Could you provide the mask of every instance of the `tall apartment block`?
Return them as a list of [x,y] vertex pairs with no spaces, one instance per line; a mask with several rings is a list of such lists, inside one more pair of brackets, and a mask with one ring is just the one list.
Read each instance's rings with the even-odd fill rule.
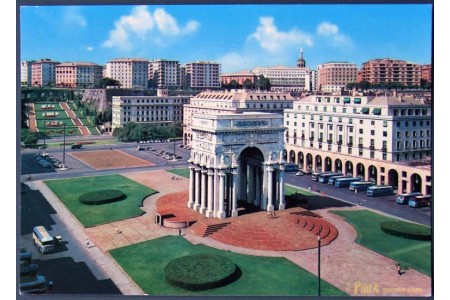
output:
[[421,68],[421,79],[424,79],[428,81],[428,82],[432,82],[432,74],[433,76],[432,69],[432,65],[430,64],[426,64],[428,65],[422,65]]
[[32,81],[32,63],[35,61],[22,61],[21,64],[21,84],[24,84],[30,86]]
[[386,58],[384,59],[380,59],[370,60],[362,64],[361,75],[361,80],[369,82],[373,84],[385,84],[391,82],[399,82],[407,86],[420,85],[421,73],[421,65],[406,61]]
[[286,130],[286,142],[287,158],[289,162],[298,164],[301,169],[311,171],[334,171],[372,181],[377,184],[388,184],[398,188],[398,193],[416,191],[431,194],[431,170],[430,166],[431,152],[431,106],[412,97],[386,96],[370,97],[366,96],[312,95],[295,102],[292,109],[284,109],[284,119]]
[[107,62],[106,67],[106,77],[108,77],[119,81],[121,85],[121,88],[131,89],[132,88],[139,88],[146,89],[148,84],[148,60],[140,58],[118,58]]
[[295,99],[287,92],[249,91],[251,90],[234,90],[230,91],[213,91],[203,92],[191,98],[190,104],[184,104],[183,137],[183,144],[187,145],[191,145],[192,137],[192,132],[191,128],[192,120],[194,114],[224,114],[250,112],[267,112],[283,114],[284,109],[292,108],[292,104]]
[[46,86],[50,86],[55,84],[56,80],[56,73],[55,69],[59,62],[53,61],[50,59],[43,59],[36,61],[31,64],[31,85],[39,87]]
[[334,92],[339,91],[346,87],[347,83],[354,82],[356,81],[358,69],[356,65],[357,64],[345,62],[331,62],[318,65],[317,69],[318,83],[318,89],[323,92]]
[[165,89],[177,89],[181,87],[180,78],[180,65],[179,61],[169,60],[156,59],[148,62],[148,76],[149,80],[153,83],[155,87]]
[[122,127],[126,124],[132,122],[137,122],[161,125],[169,125],[175,123],[181,123],[183,120],[183,105],[189,104],[190,97],[186,96],[169,96],[166,89],[157,90],[157,96],[112,96],[112,127],[115,128]]
[[73,88],[82,87],[82,88],[93,87],[101,81],[102,77],[103,67],[94,63],[88,62],[67,62],[56,65],[56,86],[59,87]]
[[190,88],[195,90],[210,89],[218,89],[221,87],[220,82],[221,65],[217,63],[206,61],[195,61],[197,62],[186,63],[186,72],[187,84]]

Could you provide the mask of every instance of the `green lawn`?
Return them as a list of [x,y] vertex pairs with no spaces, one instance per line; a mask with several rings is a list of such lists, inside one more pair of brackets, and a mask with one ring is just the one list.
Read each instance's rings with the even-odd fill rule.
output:
[[190,173],[189,169],[172,169],[170,170],[166,170],[169,172],[176,175],[184,177],[189,179],[190,177]]
[[[145,293],[155,296],[313,296],[317,295],[317,277],[284,258],[264,257],[237,254],[229,251],[224,251],[201,245],[193,245],[180,236],[167,236],[161,238],[115,249],[110,251],[112,256],[132,279],[140,286]],[[164,268],[172,260],[183,256],[201,253],[222,255],[232,260],[242,271],[241,277],[236,281],[226,286],[203,291],[193,292],[170,286],[164,279]],[[345,296],[345,293],[324,281],[321,281],[321,294],[325,296]]]
[[395,236],[385,233],[381,230],[380,225],[383,221],[391,220],[395,219],[366,210],[360,210],[358,211],[332,211],[333,213],[345,218],[345,220],[354,226],[358,235],[356,242],[361,245],[392,259],[396,261],[405,267],[412,268],[425,274],[431,276],[431,241],[418,241]]
[[[120,175],[108,175],[106,176],[98,176],[69,179],[44,181],[47,185],[72,213],[85,227],[89,227],[126,219],[142,215],[144,211],[140,209],[143,201],[146,197],[158,192]],[[86,193],[105,189],[109,188],[120,190],[126,194],[127,198],[124,200],[112,203],[100,205],[87,205],[79,203],[79,197]]]
[[290,185],[286,184],[285,185],[285,195],[288,196],[296,193],[301,194],[307,196],[317,196],[317,193],[313,193],[306,191],[302,189],[299,189]]

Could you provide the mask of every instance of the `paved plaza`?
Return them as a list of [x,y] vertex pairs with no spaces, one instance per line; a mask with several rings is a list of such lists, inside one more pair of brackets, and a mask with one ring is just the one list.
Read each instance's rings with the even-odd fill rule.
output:
[[[184,178],[173,179],[173,174],[163,170],[129,173],[124,175],[159,192],[144,199],[142,208],[146,213],[138,217],[88,228],[84,228],[71,214],[42,181],[29,182],[30,188],[39,189],[61,217],[66,226],[75,232],[79,243],[83,244],[86,239],[90,239],[95,246],[85,250],[125,295],[143,295],[142,291],[123,271],[110,256],[109,250],[169,235],[179,235],[178,229],[172,229],[159,226],[155,221],[156,211],[169,199],[175,198],[179,201],[185,199],[184,207],[187,207],[187,200],[189,180]],[[355,229],[340,217],[329,212],[329,208],[314,211],[322,221],[328,223],[338,231],[337,236],[321,248],[321,278],[352,296],[431,296],[431,278],[412,269],[407,270],[403,276],[398,275],[394,261],[355,243],[357,236]],[[274,228],[273,234],[268,241],[282,241],[286,244],[298,245],[299,236],[292,233],[299,231],[297,221],[303,217],[301,207],[293,210],[277,211],[277,219],[268,219],[266,212],[258,212],[224,220],[234,223],[227,230],[235,229],[234,234],[241,237],[242,244],[229,241],[234,239],[215,238],[214,234],[208,237],[201,237],[192,229],[182,229],[182,236],[194,244],[204,244],[211,247],[251,255],[284,257],[317,276],[317,248],[299,251],[285,250],[275,247],[271,249],[260,249],[246,246],[244,235],[252,232],[252,225],[256,228]],[[201,219],[205,217],[191,210],[192,216]],[[356,206],[351,208],[333,208],[333,210],[342,209],[362,209]],[[246,231],[238,231],[245,227],[250,228]]]

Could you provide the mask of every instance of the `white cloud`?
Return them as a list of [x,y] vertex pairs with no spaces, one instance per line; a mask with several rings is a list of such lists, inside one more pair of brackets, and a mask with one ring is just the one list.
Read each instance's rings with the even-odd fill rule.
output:
[[275,26],[273,17],[262,17],[259,19],[260,23],[255,32],[250,35],[247,39],[254,39],[258,41],[260,45],[260,47],[271,53],[276,53],[281,51],[287,47],[291,47],[293,46],[297,47],[300,45],[313,46],[313,41],[311,35],[303,32],[296,28],[293,28],[286,32],[281,31]]
[[[110,31],[108,40],[103,43],[103,46],[109,48],[116,47],[122,50],[129,50],[134,47],[132,42],[137,38],[143,41],[153,41],[153,42],[161,45],[165,39],[161,39],[161,35],[166,36],[178,36],[195,32],[201,24],[195,21],[190,21],[184,28],[180,28],[176,19],[165,11],[164,9],[156,9],[153,13],[149,11],[147,6],[137,6],[132,11],[130,15],[122,16],[119,20],[115,22],[115,28]],[[149,38],[151,34],[152,39]]]
[[322,36],[327,39],[332,46],[336,48],[340,48],[346,50],[353,47],[353,43],[350,37],[347,36],[339,32],[339,28],[337,25],[327,22],[323,22],[318,25],[317,30],[317,35]]
[[65,8],[63,15],[63,22],[68,25],[71,26],[75,25],[83,28],[87,26],[87,22],[85,17],[80,13],[80,11],[78,7],[72,7],[68,6],[70,7]]
[[91,46],[87,46],[86,49],[88,51],[92,51],[95,49]]

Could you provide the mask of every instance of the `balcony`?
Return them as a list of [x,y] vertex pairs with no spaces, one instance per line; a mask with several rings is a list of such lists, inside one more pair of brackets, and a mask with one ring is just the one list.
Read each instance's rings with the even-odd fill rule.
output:
[[351,142],[347,143],[348,148],[349,147],[352,147],[354,145],[352,144],[354,143]]
[[363,148],[363,144],[358,144],[359,149],[360,148]]
[[382,147],[382,152],[387,152],[387,147]]
[[318,140],[320,144],[321,143],[323,142],[323,138],[319,138]]
[[370,150],[374,150],[375,149],[374,145],[370,145]]
[[332,140],[330,139],[328,140],[327,141],[328,144],[332,144]]
[[337,143],[338,145],[342,145],[342,141],[340,140],[338,140]]
[[304,134],[303,136],[302,134],[301,139],[304,140],[305,138]]
[[310,137],[309,140],[312,141],[314,140],[314,137]]

